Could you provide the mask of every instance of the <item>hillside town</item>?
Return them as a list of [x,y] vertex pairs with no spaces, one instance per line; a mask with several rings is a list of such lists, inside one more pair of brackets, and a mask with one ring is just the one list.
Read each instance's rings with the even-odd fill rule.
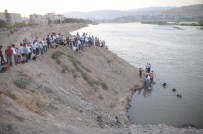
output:
[[44,15],[36,14],[31,14],[29,15],[29,19],[24,18],[20,15],[22,14],[16,13],[11,13],[7,11],[9,10],[5,10],[5,12],[0,12],[0,20],[2,20],[6,22],[8,24],[20,23],[23,22],[27,24],[29,23],[30,24],[34,24],[45,25],[49,23],[49,22],[60,21],[60,22],[64,20],[65,19],[64,15],[60,14],[52,13],[48,13]]

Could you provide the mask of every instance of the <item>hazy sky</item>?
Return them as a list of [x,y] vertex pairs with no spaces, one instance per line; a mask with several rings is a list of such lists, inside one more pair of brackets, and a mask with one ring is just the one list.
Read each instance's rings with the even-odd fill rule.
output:
[[199,4],[203,4],[203,0],[31,0],[0,0],[0,12],[4,12],[5,8],[6,9],[10,12],[15,13],[19,13],[23,16],[24,16],[28,17],[29,15],[34,13],[39,14],[45,14],[49,12],[53,12],[62,14],[66,12],[73,11],[81,11],[104,10],[108,9],[117,10],[126,10],[140,8],[144,7],[159,6],[176,6],[178,7],[188,5]]

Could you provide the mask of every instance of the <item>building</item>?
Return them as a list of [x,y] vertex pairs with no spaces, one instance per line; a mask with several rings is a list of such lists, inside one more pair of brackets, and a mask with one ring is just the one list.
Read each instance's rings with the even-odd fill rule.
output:
[[30,23],[33,24],[37,24],[44,25],[48,24],[48,21],[45,16],[40,15],[36,14],[31,14],[30,17]]
[[5,14],[1,12],[0,15],[0,20],[6,21]]
[[58,14],[58,15],[55,13],[47,13],[46,17],[48,18],[46,19],[53,21],[58,20],[63,21],[65,19],[64,15]]
[[22,18],[20,14],[16,13],[8,13],[8,12],[6,9],[5,12],[1,12],[0,15],[0,19],[5,21],[5,22],[9,24],[13,24],[18,22],[22,22]]
[[45,25],[48,24],[49,21],[53,22],[52,23],[56,20],[64,21],[63,20],[65,19],[64,15],[58,14],[58,15],[55,13],[47,13],[47,14],[43,16],[44,15],[32,14],[30,16],[30,23],[35,24]]

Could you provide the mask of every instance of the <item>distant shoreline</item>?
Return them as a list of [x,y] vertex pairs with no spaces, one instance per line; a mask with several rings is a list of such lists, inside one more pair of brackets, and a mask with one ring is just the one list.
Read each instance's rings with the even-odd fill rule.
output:
[[163,25],[173,25],[188,26],[203,26],[203,22],[193,22],[189,23],[188,21],[188,23],[182,22],[175,22],[161,21],[141,21],[141,24],[148,24]]

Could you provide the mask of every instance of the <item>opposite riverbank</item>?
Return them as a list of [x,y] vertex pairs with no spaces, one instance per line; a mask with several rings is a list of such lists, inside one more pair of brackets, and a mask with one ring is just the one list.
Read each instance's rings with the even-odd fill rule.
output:
[[[132,66],[128,63],[120,58],[115,54],[106,49],[93,46],[89,48],[85,48],[83,52],[76,53],[64,46],[59,46],[59,49],[49,49],[44,55],[40,55],[36,61],[31,61],[25,64],[21,64],[13,67],[8,73],[0,74],[0,91],[2,91],[6,94],[1,94],[0,103],[0,115],[1,119],[0,124],[0,132],[39,133],[76,133],[80,134],[93,133],[192,133],[199,133],[203,131],[192,128],[182,128],[182,129],[171,127],[164,125],[132,125],[128,122],[126,109],[131,98],[132,90],[138,87],[141,83],[138,69]],[[30,32],[38,34],[40,40],[44,32],[57,32],[65,34],[87,25],[79,24],[70,24],[68,25],[61,25],[50,27],[41,27],[31,28],[27,31],[24,32],[20,31],[9,37],[10,39],[14,38],[14,43],[19,43],[25,37],[31,40]],[[25,88],[21,88],[17,85],[25,83]],[[1,42],[5,47],[8,43]]]

